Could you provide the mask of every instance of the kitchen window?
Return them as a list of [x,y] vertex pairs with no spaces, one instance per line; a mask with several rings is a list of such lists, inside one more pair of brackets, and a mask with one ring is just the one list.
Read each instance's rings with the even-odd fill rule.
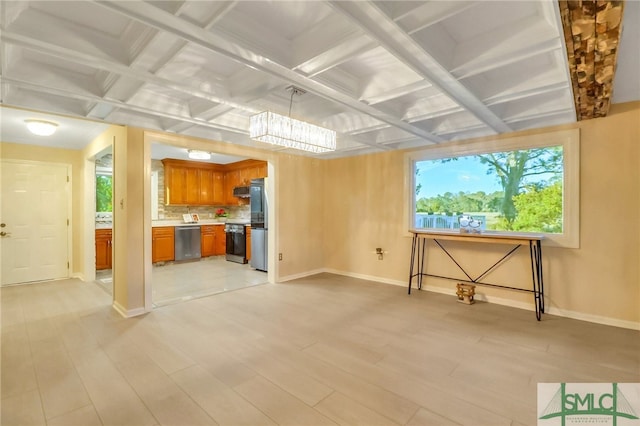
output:
[[465,226],[469,220],[481,231],[543,233],[549,245],[577,248],[579,244],[579,131],[575,130],[492,141],[475,142],[466,144],[454,143],[409,154],[411,191],[410,202],[410,228],[459,230],[461,221]]

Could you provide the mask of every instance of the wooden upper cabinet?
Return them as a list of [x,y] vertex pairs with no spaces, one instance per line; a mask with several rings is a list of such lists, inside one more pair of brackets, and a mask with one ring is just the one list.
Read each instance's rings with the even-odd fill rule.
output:
[[193,168],[186,168],[185,174],[186,176],[185,195],[186,193],[185,200],[186,204],[191,205],[203,204],[201,198],[201,170]]
[[220,205],[225,203],[224,180],[224,172],[212,172],[212,201],[214,205]]
[[240,186],[248,186],[252,179],[267,177],[267,163],[259,160],[245,160],[225,165],[170,159],[164,159],[165,185],[165,204],[170,205],[187,205],[191,206],[204,205],[239,205],[248,204],[249,198],[240,198],[233,196],[233,188]]
[[[223,171],[223,165],[180,160],[167,159],[162,160],[164,166],[165,180],[165,203],[168,205],[188,205],[192,206],[203,205],[219,205],[224,203],[220,202],[224,195],[220,183],[216,183],[216,175],[218,181],[222,181]],[[216,195],[216,188],[218,192]]]
[[252,179],[267,177],[267,164],[265,161],[255,160],[244,160],[237,162],[225,165],[226,170],[225,175],[225,191],[227,203],[231,205],[240,205],[249,203],[249,198],[239,198],[233,196],[233,189],[238,186],[246,186],[250,185]]
[[224,187],[225,197],[225,203],[231,205],[236,205],[240,203],[240,199],[233,195],[233,189],[236,187],[241,185],[240,172],[239,170],[232,170],[225,173],[225,183]]
[[213,176],[214,172],[212,170],[202,169],[198,171],[200,172],[200,177],[199,181],[200,185],[200,190],[199,194],[200,198],[200,203],[210,205],[214,204],[214,197]]
[[165,166],[165,202],[169,205],[178,205],[186,203],[186,196],[185,192],[186,188],[186,169],[182,167],[168,166],[170,167]]

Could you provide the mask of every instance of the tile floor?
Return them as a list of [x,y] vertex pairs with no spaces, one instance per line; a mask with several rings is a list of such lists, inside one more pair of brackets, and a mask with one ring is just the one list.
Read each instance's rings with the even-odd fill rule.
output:
[[455,297],[416,291],[409,297],[404,288],[327,274],[322,274],[286,283],[258,285],[162,307],[140,317],[124,320],[111,307],[111,298],[95,284],[69,280],[3,288],[1,292],[2,324],[1,425],[335,425],[536,425],[536,390],[538,382],[640,382],[640,332],[545,315],[539,323],[532,312],[484,303],[469,306],[457,303]]
[[[212,256],[195,261],[183,262],[171,262],[164,265],[154,265],[152,269],[152,298],[154,306],[161,306],[210,295],[266,283],[267,279],[267,273],[253,269],[249,265],[226,261],[225,256]],[[96,283],[111,295],[112,287],[111,270],[96,271]]]

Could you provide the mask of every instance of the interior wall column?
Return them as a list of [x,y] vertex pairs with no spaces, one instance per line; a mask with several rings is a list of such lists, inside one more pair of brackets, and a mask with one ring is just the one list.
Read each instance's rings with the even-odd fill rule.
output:
[[116,138],[114,145],[113,192],[113,268],[114,298],[113,307],[125,317],[135,316],[145,313],[144,280],[145,273],[144,252],[144,179],[145,168],[144,159],[144,134],[142,130],[127,127],[125,138]]

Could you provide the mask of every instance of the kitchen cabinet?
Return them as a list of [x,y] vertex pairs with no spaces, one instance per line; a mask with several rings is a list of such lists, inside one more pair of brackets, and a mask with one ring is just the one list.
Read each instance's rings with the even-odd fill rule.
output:
[[249,186],[252,179],[267,177],[267,162],[257,160],[245,160],[225,165],[170,159],[162,160],[164,166],[165,196],[165,204],[170,205],[186,205],[191,206],[206,205],[210,206],[231,205],[245,205],[249,203],[249,198],[238,198],[233,195],[233,188],[240,186]]
[[164,166],[165,194],[165,203],[168,205],[186,205],[190,206],[207,205],[219,205],[224,204],[224,197],[225,195],[223,186],[224,174],[224,169],[223,165],[170,159],[162,160]]
[[152,263],[164,261],[173,261],[175,257],[175,240],[174,227],[168,226],[170,227],[152,227]]
[[251,258],[251,227],[249,226],[245,226],[246,238],[246,258],[248,262]]
[[165,203],[168,205],[178,205],[186,203],[186,196],[185,192],[186,188],[186,169],[178,166],[165,166]]
[[222,172],[214,171],[212,174],[212,196],[211,201],[213,205],[221,205],[225,204],[224,179],[224,173]]
[[96,229],[95,234],[96,258],[96,270],[112,269],[112,229]]
[[184,190],[185,196],[184,200],[186,205],[196,205],[201,204],[201,170],[193,168],[185,168],[185,188]]
[[201,225],[201,256],[204,257],[213,256],[215,253],[215,242],[216,238],[215,231],[215,225]]
[[201,256],[204,257],[222,255],[224,255],[226,251],[226,235],[224,231],[224,225],[219,225],[201,225]]
[[230,205],[245,205],[249,203],[249,198],[239,198],[233,196],[233,188],[240,186],[249,186],[252,179],[263,178],[267,176],[267,164],[265,161],[253,160],[245,160],[225,165],[226,170],[225,175],[225,193],[226,203]]
[[214,255],[225,255],[226,251],[226,234],[224,225],[215,225],[215,246]]
[[241,186],[240,170],[233,170],[225,173],[225,204],[232,205],[237,205],[242,204],[242,199],[238,198],[233,195],[233,189],[238,186]]

